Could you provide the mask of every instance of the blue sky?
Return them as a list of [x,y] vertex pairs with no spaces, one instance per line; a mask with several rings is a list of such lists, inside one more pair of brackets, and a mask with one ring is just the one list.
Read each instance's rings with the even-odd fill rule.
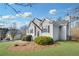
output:
[[[25,17],[25,18],[16,16],[16,14],[16,13],[13,9],[6,5],[2,4],[0,4],[0,15],[3,16],[14,16],[15,17],[15,16],[17,17],[15,18],[11,20],[7,20],[8,24],[11,24],[13,22],[24,24],[30,22],[32,20],[33,20],[34,17],[40,18],[45,17],[53,18],[64,17],[65,15],[65,11],[68,9],[73,8],[77,6],[79,6],[79,4],[77,4],[71,3],[73,4],[69,3],[71,4],[65,3],[67,4],[63,3],[40,3],[38,4],[37,2],[36,4],[32,4],[32,7],[26,6],[28,7],[18,6],[20,5],[10,4],[10,5],[14,7],[12,8],[14,8],[18,11],[25,12],[23,13],[27,12],[25,13],[30,12],[31,13],[31,17]],[[50,14],[49,12],[50,10],[54,10],[54,13],[56,14]],[[1,22],[2,21],[3,21],[1,18],[0,24]],[[4,21],[5,23],[7,22],[5,21]]]

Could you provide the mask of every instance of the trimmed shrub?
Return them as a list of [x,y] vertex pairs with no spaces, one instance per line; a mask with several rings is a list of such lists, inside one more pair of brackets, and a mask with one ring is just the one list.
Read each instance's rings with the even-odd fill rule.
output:
[[36,37],[34,40],[35,43],[42,45],[49,45],[54,43],[52,38],[51,37],[43,36],[38,36],[40,37]]
[[31,41],[32,39],[32,35],[28,35],[26,36],[25,36],[21,39],[24,41]]

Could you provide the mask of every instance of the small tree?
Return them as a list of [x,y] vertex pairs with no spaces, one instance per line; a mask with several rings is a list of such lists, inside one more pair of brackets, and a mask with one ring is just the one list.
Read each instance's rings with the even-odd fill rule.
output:
[[10,33],[13,40],[16,35],[17,31],[16,29],[15,29],[10,29]]

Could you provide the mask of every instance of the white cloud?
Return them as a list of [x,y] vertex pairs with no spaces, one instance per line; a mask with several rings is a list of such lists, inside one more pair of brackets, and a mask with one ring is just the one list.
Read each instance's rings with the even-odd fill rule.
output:
[[30,12],[25,12],[23,13],[19,13],[15,15],[23,18],[31,17],[32,15],[32,13]]
[[8,15],[0,17],[5,20],[14,20],[15,18],[15,16]]
[[15,22],[16,28],[19,28],[23,26],[24,24],[25,26],[25,23],[19,22]]
[[50,14],[55,15],[57,11],[56,9],[51,9],[49,12]]

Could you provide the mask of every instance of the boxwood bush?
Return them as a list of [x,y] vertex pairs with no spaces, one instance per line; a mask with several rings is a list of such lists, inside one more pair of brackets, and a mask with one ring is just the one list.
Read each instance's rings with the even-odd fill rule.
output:
[[22,41],[31,41],[32,39],[32,35],[27,35],[26,37],[25,35],[22,39]]
[[36,37],[34,40],[35,43],[42,45],[49,45],[54,43],[52,38],[51,37],[43,36],[38,36],[40,37]]

